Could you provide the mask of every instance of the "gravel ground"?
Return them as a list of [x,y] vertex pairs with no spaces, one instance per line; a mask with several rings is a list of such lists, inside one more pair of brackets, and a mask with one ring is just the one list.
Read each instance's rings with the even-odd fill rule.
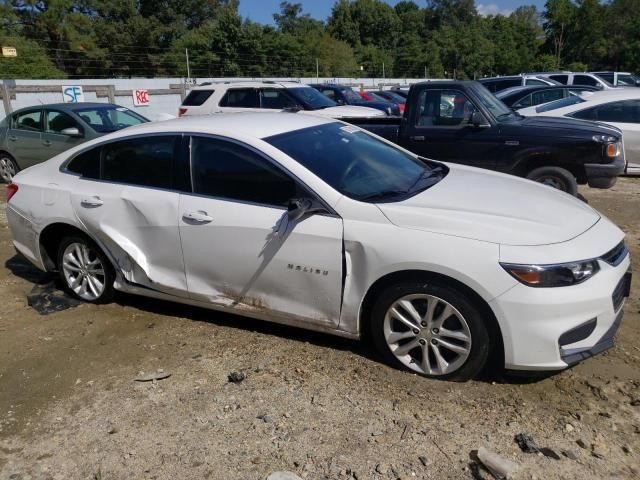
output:
[[[103,306],[84,305],[42,317],[25,302],[39,275],[14,258],[3,205],[0,210],[0,296],[3,306],[0,316],[0,479],[264,479],[270,472],[287,469],[306,479],[470,479],[493,478],[474,463],[473,451],[483,446],[520,465],[516,479],[632,479],[640,476],[640,272],[635,268],[634,283],[616,348],[566,371],[538,381],[522,381],[496,376],[462,384],[428,380],[381,364],[368,346],[358,342],[174,304],[120,295],[115,303]],[[626,178],[610,191],[581,190],[589,202],[627,231],[627,243],[636,259],[640,254],[640,179]],[[540,447],[551,448],[561,459],[521,451],[513,438],[518,433],[529,432]],[[171,374],[155,382],[134,382],[134,378],[151,373]],[[237,384],[229,381],[230,372],[245,372],[246,378]]]

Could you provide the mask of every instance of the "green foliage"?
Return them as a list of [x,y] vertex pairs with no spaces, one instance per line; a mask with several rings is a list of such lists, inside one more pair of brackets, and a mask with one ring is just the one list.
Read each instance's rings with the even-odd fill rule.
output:
[[513,74],[534,70],[570,69],[575,70],[610,69],[634,71],[640,69],[640,0],[548,0],[541,15],[534,6],[521,6],[508,16],[483,17],[477,14],[474,0],[402,0],[392,7],[384,0],[335,0],[331,15],[326,22],[311,18],[299,3],[283,0],[271,26],[242,19],[238,12],[239,0],[0,0],[0,40],[18,49],[18,58],[0,58],[0,76],[6,78],[187,76],[187,50],[191,77],[246,76],[315,76],[317,70],[321,76],[360,76],[387,77],[475,78],[484,76]]

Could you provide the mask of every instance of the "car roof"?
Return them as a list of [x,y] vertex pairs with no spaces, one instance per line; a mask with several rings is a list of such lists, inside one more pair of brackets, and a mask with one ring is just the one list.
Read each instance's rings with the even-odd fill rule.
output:
[[218,87],[229,88],[262,88],[266,87],[279,88],[307,87],[308,85],[292,81],[262,81],[258,80],[254,81],[253,80],[243,81],[237,80],[239,81],[230,81],[208,82],[195,86],[190,90],[214,90]]
[[145,123],[129,127],[117,132],[117,136],[127,136],[132,134],[172,132],[199,133],[235,137],[249,137],[261,139],[275,135],[331,123],[338,123],[335,119],[317,116],[287,112],[245,112],[241,113],[231,113],[197,116],[187,116],[160,122]]
[[574,85],[564,85],[560,84],[558,85],[518,86],[509,88],[495,93],[496,97],[501,98],[516,94],[521,94],[525,95],[529,93],[534,93],[538,91],[550,90],[559,88],[566,89],[573,89],[577,90],[582,89],[589,91],[600,91],[597,87]]
[[80,109],[89,108],[111,107],[116,108],[126,108],[116,104],[97,102],[76,102],[72,103],[58,103],[37,105],[33,105],[28,107],[24,107],[13,112],[11,114],[20,112],[24,110],[53,108],[62,110],[73,111]]

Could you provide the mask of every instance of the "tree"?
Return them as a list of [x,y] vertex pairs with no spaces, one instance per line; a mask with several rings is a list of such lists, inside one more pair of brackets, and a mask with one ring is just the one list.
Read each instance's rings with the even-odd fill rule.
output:
[[323,31],[324,26],[323,22],[311,18],[309,14],[302,14],[302,5],[298,3],[294,4],[286,1],[280,2],[280,14],[274,14],[273,17],[276,24],[281,32],[299,36],[303,36],[313,32],[318,33]]
[[556,69],[560,68],[562,61],[562,54],[571,27],[575,19],[576,13],[576,6],[569,0],[548,0],[545,5],[544,20],[544,28],[548,39],[553,47],[553,52],[556,58]]

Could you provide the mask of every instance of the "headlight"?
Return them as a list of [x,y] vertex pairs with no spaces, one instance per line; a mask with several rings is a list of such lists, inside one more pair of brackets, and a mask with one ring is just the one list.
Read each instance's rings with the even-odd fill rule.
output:
[[604,151],[607,157],[614,159],[621,153],[621,147],[620,143],[616,137],[605,135],[595,135],[591,138],[596,142],[604,145]]
[[595,260],[582,261],[559,264],[547,265],[539,265],[515,264],[501,263],[501,266],[511,275],[523,284],[533,287],[557,287],[575,285],[585,281],[594,275],[599,271],[599,265],[596,259]]

